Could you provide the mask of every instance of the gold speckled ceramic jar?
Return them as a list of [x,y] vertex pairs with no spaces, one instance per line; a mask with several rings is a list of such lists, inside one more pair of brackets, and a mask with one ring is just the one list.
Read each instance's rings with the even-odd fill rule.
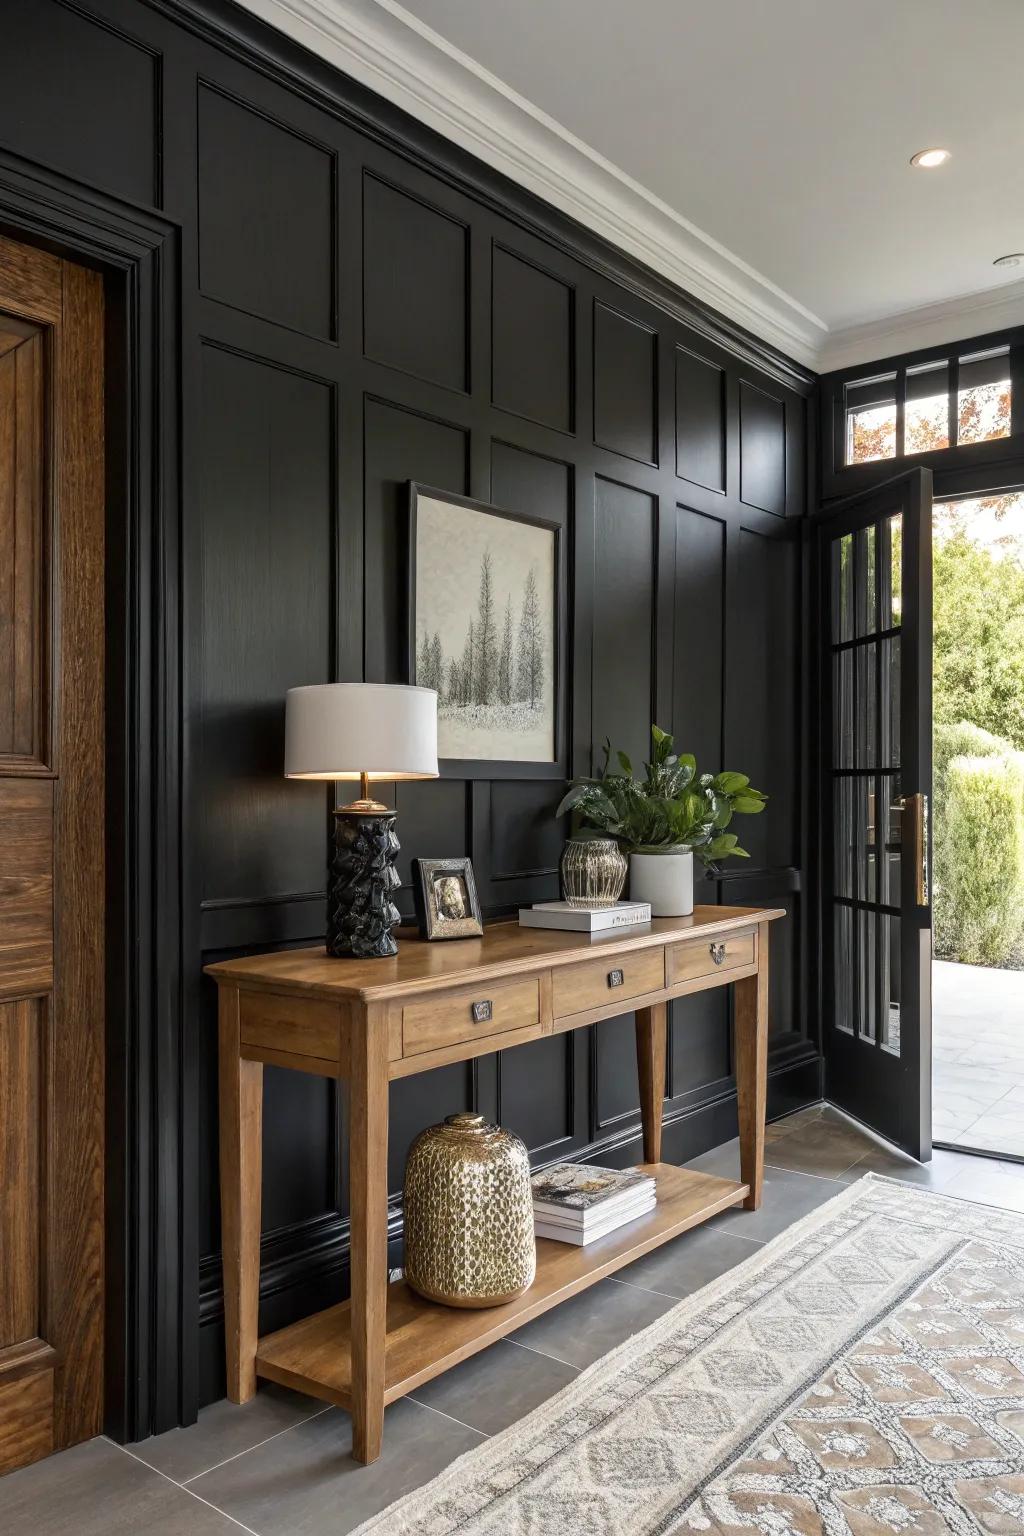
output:
[[480,1308],[509,1302],[530,1287],[537,1270],[529,1160],[526,1147],[516,1135],[487,1122],[477,1113],[456,1114],[422,1132],[411,1145],[406,1165],[404,1189],[405,1279],[414,1290],[428,1299],[458,1308]]

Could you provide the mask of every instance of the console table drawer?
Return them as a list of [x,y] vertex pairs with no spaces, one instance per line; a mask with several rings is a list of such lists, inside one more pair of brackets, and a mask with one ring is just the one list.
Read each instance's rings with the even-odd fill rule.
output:
[[475,988],[464,988],[405,1005],[402,1010],[403,1056],[419,1054],[478,1038],[536,1026],[540,1030],[540,982],[537,976],[509,982],[482,982]]
[[665,983],[664,949],[657,948],[618,956],[609,954],[606,958],[555,970],[553,980],[553,1010],[555,1017],[564,1017],[619,1001],[625,1005],[630,998],[663,990]]
[[756,960],[756,936],[751,932],[716,941],[695,941],[674,945],[667,950],[667,967],[670,986],[683,982],[754,964]]

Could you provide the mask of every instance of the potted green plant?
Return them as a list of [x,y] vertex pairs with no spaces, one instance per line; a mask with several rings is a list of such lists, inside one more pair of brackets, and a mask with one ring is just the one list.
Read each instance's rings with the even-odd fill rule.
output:
[[615,753],[619,771],[610,770],[611,748],[606,740],[603,767],[596,776],[573,779],[555,814],[574,813],[574,838],[613,839],[630,855],[630,899],[650,902],[653,916],[689,915],[693,909],[693,855],[713,870],[725,858],[750,856],[739,844],[736,834],[727,830],[734,814],[760,814],[768,797],[751,786],[748,777],[740,773],[699,774],[694,755],[673,753],[673,737],[653,724],[651,759],[641,780],[634,776],[631,762],[624,752]]

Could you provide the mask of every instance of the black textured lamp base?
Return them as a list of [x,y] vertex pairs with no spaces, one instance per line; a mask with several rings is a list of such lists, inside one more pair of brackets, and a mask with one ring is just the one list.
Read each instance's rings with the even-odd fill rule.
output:
[[326,947],[329,956],[360,958],[388,957],[397,954],[398,946],[392,932],[401,917],[390,896],[401,882],[394,863],[400,846],[395,831],[395,811],[365,813],[341,810],[334,812],[334,846],[329,868]]

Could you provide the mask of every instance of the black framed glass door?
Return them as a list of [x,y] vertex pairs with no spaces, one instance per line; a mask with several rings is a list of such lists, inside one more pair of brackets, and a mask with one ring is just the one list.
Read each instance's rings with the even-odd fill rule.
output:
[[931,922],[928,895],[928,806],[931,787],[931,473],[917,468],[829,509],[818,522],[822,599],[820,775],[824,1051],[827,1097],[921,1161],[931,1157]]

